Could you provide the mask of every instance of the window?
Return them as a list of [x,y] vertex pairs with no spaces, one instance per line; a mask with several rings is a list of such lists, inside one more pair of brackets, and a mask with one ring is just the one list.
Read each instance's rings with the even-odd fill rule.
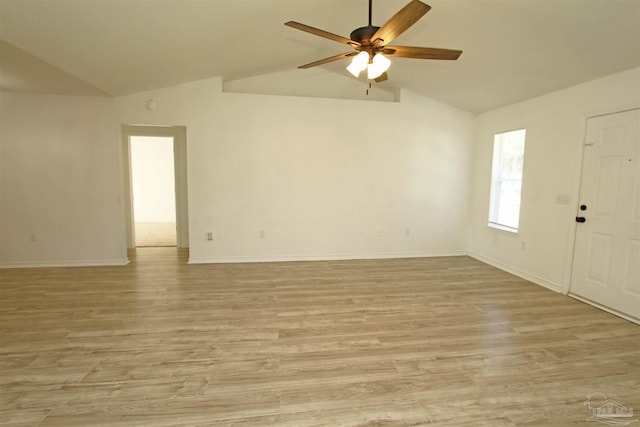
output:
[[524,155],[526,129],[519,130],[496,134],[494,138],[492,178],[490,201],[489,226],[513,232],[518,232]]

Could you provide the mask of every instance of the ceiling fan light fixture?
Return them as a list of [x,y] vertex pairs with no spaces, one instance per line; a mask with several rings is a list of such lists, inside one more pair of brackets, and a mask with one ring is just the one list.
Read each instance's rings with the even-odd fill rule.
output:
[[348,71],[357,78],[361,72],[367,69],[367,65],[369,61],[369,55],[367,51],[362,51],[356,55],[351,62],[351,63],[347,68]]
[[373,58],[371,63],[368,66],[368,79],[376,79],[389,69],[390,65],[391,65],[391,61],[382,54],[378,52]]

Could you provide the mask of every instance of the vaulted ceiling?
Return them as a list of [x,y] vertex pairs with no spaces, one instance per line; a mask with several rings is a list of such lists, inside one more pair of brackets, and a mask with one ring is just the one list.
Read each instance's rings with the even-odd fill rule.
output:
[[[302,76],[310,70],[296,70],[297,66],[346,51],[349,47],[284,26],[284,22],[292,20],[348,37],[353,29],[367,24],[368,0],[0,0],[0,85],[4,91],[106,95],[117,96],[217,76],[228,82],[266,74],[284,73],[289,79],[294,70]],[[393,58],[388,81],[379,84],[390,89],[401,88],[477,113],[513,103],[620,71],[640,66],[640,0],[423,0],[433,8],[421,20],[395,40],[393,44],[459,49],[464,52],[458,61],[435,61]],[[410,0],[373,0],[373,25],[381,25]],[[348,59],[320,67],[322,73],[332,73],[336,79],[353,79],[345,69]]]

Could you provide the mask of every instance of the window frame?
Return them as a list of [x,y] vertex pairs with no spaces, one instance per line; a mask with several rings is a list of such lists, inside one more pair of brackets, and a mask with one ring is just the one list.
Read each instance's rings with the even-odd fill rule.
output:
[[[522,128],[501,132],[494,134],[489,202],[489,209],[488,226],[492,228],[501,230],[517,234],[519,232],[520,224],[521,201],[523,177],[524,173],[524,158],[526,143],[526,128]],[[505,167],[504,158],[505,154],[504,145],[508,142],[509,134],[515,134],[518,133],[523,133],[518,142],[522,142],[522,150],[520,154],[522,160],[520,165],[520,177],[506,176],[504,175]],[[502,195],[502,189],[505,182],[519,184],[519,188],[516,223],[504,223],[500,221],[500,211],[504,207]]]

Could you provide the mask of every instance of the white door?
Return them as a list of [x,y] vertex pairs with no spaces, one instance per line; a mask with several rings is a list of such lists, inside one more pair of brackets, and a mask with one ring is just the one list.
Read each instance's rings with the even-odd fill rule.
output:
[[623,314],[637,321],[640,317],[640,109],[591,118],[587,122],[579,206],[576,219],[577,225],[570,293],[573,295]]

